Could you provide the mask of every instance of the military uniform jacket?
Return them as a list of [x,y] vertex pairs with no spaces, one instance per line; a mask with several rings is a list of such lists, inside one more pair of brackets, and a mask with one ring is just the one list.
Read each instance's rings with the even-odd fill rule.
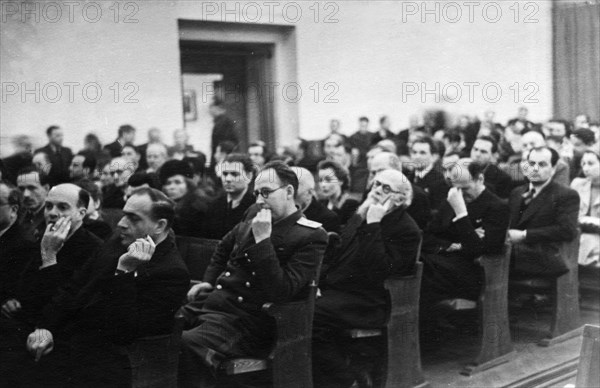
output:
[[271,237],[256,244],[252,231],[250,219],[240,223],[223,238],[211,260],[210,264],[205,273],[204,281],[214,285],[214,290],[208,296],[204,304],[204,310],[234,315],[243,318],[260,318],[265,316],[261,309],[263,304],[269,302],[279,303],[299,299],[307,295],[308,285],[316,278],[319,265],[327,245],[327,234],[318,224],[303,217],[299,210],[273,225]]

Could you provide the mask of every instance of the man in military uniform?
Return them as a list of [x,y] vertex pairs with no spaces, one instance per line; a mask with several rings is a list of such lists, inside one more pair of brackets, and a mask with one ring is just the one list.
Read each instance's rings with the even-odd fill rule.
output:
[[233,357],[267,354],[274,339],[274,322],[260,309],[265,302],[282,303],[307,297],[308,286],[317,276],[317,269],[327,245],[327,234],[318,223],[306,219],[296,207],[294,199],[298,189],[298,178],[290,168],[281,162],[273,162],[265,165],[257,177],[255,184],[255,195],[259,210],[255,217],[241,222],[222,239],[200,284],[193,286],[187,297],[195,300],[182,308],[187,325],[182,337],[182,354],[180,360],[179,387],[206,387],[215,384],[214,372],[222,360]]

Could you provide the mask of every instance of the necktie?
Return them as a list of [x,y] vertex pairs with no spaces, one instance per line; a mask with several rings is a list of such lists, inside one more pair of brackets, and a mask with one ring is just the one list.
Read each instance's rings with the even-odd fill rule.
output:
[[523,202],[525,206],[528,206],[532,200],[536,192],[536,191],[533,187],[524,197]]
[[232,208],[232,201],[228,201],[227,204],[227,211],[230,212],[231,212]]

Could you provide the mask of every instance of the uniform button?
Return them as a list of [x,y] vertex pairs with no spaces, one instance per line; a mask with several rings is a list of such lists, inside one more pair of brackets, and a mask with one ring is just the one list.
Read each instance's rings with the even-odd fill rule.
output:
[[253,271],[251,274],[252,276],[256,276],[256,272]]
[[251,286],[250,282],[246,282],[245,285],[247,288],[250,288]]
[[240,296],[237,298],[238,302],[241,302],[239,303],[243,302],[244,298],[243,300],[243,297]]
[[228,270],[228,272],[225,272],[225,276],[227,277],[231,276],[231,274]]
[[246,253],[243,255],[246,257],[248,257],[248,254]]
[[222,289],[222,285],[219,284],[215,287],[219,290],[221,290]]

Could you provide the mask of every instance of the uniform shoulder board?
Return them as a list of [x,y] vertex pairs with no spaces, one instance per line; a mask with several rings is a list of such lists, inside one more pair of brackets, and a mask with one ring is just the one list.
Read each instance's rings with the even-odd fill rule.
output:
[[314,229],[320,228],[322,224],[321,223],[310,220],[304,217],[302,217],[296,222],[300,225],[308,227]]

